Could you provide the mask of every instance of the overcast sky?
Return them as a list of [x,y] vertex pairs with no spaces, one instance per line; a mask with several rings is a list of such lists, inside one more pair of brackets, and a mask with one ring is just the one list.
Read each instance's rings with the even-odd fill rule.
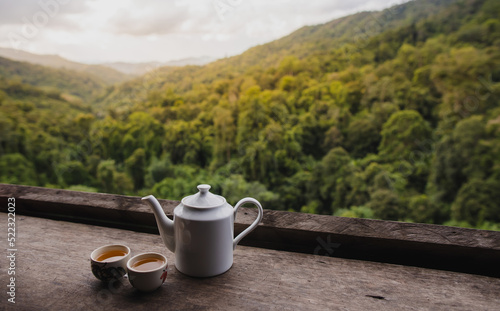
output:
[[271,41],[286,35],[303,26],[323,23],[339,17],[362,11],[383,9],[407,0],[307,0],[142,0],[0,0],[0,46],[20,49],[39,54],[57,54],[74,61],[93,63],[117,61],[135,62],[152,61],[165,61],[192,57],[207,56],[218,58],[240,54],[250,47]]

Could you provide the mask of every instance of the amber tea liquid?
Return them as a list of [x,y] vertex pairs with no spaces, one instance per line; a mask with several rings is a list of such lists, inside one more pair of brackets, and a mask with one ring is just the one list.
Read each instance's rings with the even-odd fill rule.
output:
[[112,250],[103,253],[97,257],[97,261],[104,262],[111,262],[122,258],[128,254],[124,251],[120,250]]
[[153,270],[159,268],[165,263],[163,260],[153,257],[147,257],[149,258],[144,258],[139,260],[130,266],[134,269],[138,271],[148,271]]

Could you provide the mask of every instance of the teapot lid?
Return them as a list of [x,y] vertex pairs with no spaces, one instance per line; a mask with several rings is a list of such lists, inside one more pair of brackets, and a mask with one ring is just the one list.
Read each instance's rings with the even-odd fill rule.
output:
[[197,208],[209,208],[218,207],[226,203],[226,201],[223,197],[210,193],[209,190],[211,186],[207,184],[201,184],[197,186],[199,192],[193,195],[188,196],[182,199],[182,205]]

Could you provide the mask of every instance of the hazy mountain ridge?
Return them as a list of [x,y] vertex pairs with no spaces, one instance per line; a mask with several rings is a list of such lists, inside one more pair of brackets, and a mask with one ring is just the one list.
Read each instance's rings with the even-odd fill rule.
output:
[[272,66],[276,66],[285,55],[293,55],[299,58],[312,54],[323,54],[347,44],[359,44],[371,39],[382,32],[408,26],[432,17],[445,8],[457,3],[453,0],[421,0],[407,2],[381,11],[361,12],[339,18],[323,24],[303,27],[284,37],[268,43],[251,48],[240,55],[229,58],[227,61],[236,68],[251,66],[257,64]]
[[76,96],[87,101],[91,100],[104,89],[106,85],[102,80],[98,79],[93,75],[88,73],[64,69],[57,69],[40,65],[37,65],[26,62],[22,62],[11,60],[6,58],[0,57],[0,76],[6,80],[48,89],[58,92],[62,92]]
[[95,76],[95,78],[101,80],[107,84],[113,84],[123,82],[131,78],[130,76],[111,68],[100,65],[89,65],[68,60],[57,55],[46,55],[30,53],[25,51],[7,48],[0,48],[0,56],[6,58],[13,60],[26,62],[30,63],[58,69],[67,69],[90,74]]
[[8,59],[36,64],[54,68],[72,70],[94,74],[108,84],[113,84],[123,82],[137,76],[139,76],[156,69],[160,67],[169,66],[178,67],[188,65],[204,65],[215,60],[214,58],[206,56],[186,58],[164,62],[143,62],[139,63],[117,62],[94,64],[87,64],[71,61],[58,55],[51,55],[37,54],[15,49],[5,48],[0,47],[0,56]]

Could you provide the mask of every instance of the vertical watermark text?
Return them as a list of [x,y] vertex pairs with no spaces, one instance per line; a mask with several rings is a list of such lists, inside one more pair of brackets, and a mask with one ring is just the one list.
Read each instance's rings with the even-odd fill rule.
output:
[[7,246],[8,244],[7,253],[8,264],[7,267],[8,281],[7,288],[8,302],[15,303],[16,293],[16,254],[17,250],[16,245],[16,238],[15,205],[15,198],[12,197],[8,198],[7,238]]

